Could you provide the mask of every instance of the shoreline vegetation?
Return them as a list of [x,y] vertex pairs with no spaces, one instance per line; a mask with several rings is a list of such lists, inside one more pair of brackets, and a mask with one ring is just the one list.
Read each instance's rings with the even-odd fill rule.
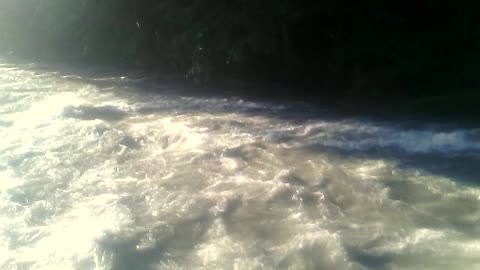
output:
[[264,100],[301,100],[321,104],[329,103],[345,114],[398,114],[475,122],[480,120],[480,18],[475,12],[480,7],[480,2],[462,0],[453,2],[428,0],[414,1],[372,1],[361,2],[350,0],[317,2],[304,0],[223,1],[211,0],[203,1],[65,0],[0,0],[0,50],[22,58],[40,62],[56,62],[87,66],[105,66],[141,69],[164,74],[172,74],[195,84],[199,92],[226,95],[235,95]]

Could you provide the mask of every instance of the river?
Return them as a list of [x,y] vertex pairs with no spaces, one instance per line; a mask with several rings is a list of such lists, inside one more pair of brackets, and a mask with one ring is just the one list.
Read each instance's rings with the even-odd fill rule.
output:
[[457,269],[480,269],[480,128],[462,126],[450,123],[431,123],[405,120],[391,121],[358,117],[336,117],[309,104],[250,101],[232,97],[190,95],[172,85],[143,77],[140,73],[60,70],[34,64],[16,64],[4,61],[0,65],[0,269],[79,269],[145,270],[156,269]]

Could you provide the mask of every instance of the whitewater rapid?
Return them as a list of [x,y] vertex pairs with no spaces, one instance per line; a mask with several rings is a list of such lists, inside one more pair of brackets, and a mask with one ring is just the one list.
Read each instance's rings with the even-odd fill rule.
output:
[[103,269],[122,270],[187,269],[480,269],[480,128],[417,122],[392,122],[354,118],[337,118],[312,112],[312,106],[298,103],[286,104],[245,101],[239,98],[207,97],[177,93],[175,87],[134,74],[69,71],[42,67],[32,64],[15,64],[3,62],[0,66],[0,269]]

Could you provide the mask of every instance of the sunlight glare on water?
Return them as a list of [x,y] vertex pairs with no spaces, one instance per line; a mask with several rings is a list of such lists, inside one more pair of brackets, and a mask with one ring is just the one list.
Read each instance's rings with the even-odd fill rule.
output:
[[115,270],[194,269],[480,269],[480,189],[477,184],[480,158],[480,129],[420,123],[415,125],[350,118],[336,119],[306,112],[307,107],[300,104],[281,104],[243,101],[237,98],[196,97],[150,90],[165,87],[127,74],[97,74],[85,71],[52,72],[32,64],[16,64],[2,63],[0,71],[0,269],[111,269]]

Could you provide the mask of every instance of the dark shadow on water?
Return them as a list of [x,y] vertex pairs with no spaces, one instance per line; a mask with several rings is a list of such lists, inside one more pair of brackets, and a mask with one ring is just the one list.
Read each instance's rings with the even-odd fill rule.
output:
[[96,120],[96,119],[108,121],[118,121],[124,119],[129,115],[127,113],[113,106],[98,106],[100,107],[81,105],[83,106],[69,106],[64,109],[63,114],[64,117],[77,119],[84,120]]
[[394,256],[386,255],[380,255],[370,254],[361,249],[357,247],[350,247],[346,246],[345,248],[348,255],[352,260],[359,263],[368,269],[372,269],[383,270],[389,269],[388,264],[392,262]]
[[132,269],[145,270],[153,270],[156,263],[160,261],[165,252],[165,248],[161,246],[156,246],[150,249],[140,251],[136,249],[136,241],[128,240],[115,240],[115,235],[107,235],[104,239],[100,240],[97,244],[107,251],[113,253],[112,260],[112,269],[119,270],[128,270]]
[[425,171],[432,174],[446,177],[454,181],[468,185],[480,185],[480,157],[479,153],[467,152],[455,152],[451,153],[447,152],[410,153],[394,147],[375,148],[356,150],[347,150],[335,147],[331,147],[320,145],[310,145],[305,147],[310,151],[322,153],[330,153],[337,156],[349,158],[355,158],[374,159],[392,161],[396,162],[399,169],[416,169]]
[[0,120],[0,128],[6,128],[11,127],[13,123],[10,121],[6,121]]
[[[166,236],[154,236],[155,243],[147,248],[136,248],[141,241],[140,239],[142,235],[140,234],[135,237],[124,239],[121,235],[107,234],[97,243],[101,248],[109,253],[113,254],[111,269],[120,270],[153,270],[160,269],[162,261],[168,263],[169,260],[178,261],[182,262],[195,248],[197,244],[203,242],[207,232],[213,222],[213,218],[209,213],[195,218],[177,221],[171,224],[173,230],[171,235]],[[150,228],[153,232],[158,228]]]
[[[235,106],[227,105],[223,109],[221,106],[199,107],[187,105],[178,112],[178,108],[154,107],[140,109],[139,113],[149,114],[159,112],[185,113],[194,112],[221,113],[229,112],[250,115],[262,115],[275,118],[301,121],[305,119],[320,118],[324,120],[335,120],[347,118],[352,118],[368,120],[390,124],[401,122],[406,128],[425,127],[429,123],[434,123],[438,127],[444,129],[454,129],[460,127],[477,127],[478,121],[471,122],[465,121],[452,121],[447,119],[422,117],[420,115],[404,114],[390,110],[388,104],[383,105],[378,101],[372,104],[367,100],[331,98],[320,93],[334,92],[339,89],[332,89],[319,87],[311,89],[311,95],[303,89],[272,82],[257,83],[238,80],[230,80],[205,86],[197,86],[180,74],[163,74],[150,70],[102,66],[70,65],[58,63],[49,65],[33,63],[25,63],[25,61],[10,59],[11,66],[40,73],[50,72],[53,77],[75,82],[93,85],[103,92],[110,92],[122,98],[132,99],[134,95],[155,95],[162,98],[171,99],[176,99],[184,97],[205,101],[211,99],[211,104],[215,105],[219,99],[226,99],[232,101],[244,100],[253,102],[263,106],[246,108],[242,103]],[[296,93],[303,93],[297,97]],[[85,115],[87,119],[92,118]]]
[[408,157],[398,158],[401,164],[400,168],[404,167],[407,168],[419,168],[437,175],[441,175],[462,183],[469,184],[480,185],[480,168],[478,167],[480,163],[480,158],[471,156],[457,155],[447,156],[449,155],[426,154]]

